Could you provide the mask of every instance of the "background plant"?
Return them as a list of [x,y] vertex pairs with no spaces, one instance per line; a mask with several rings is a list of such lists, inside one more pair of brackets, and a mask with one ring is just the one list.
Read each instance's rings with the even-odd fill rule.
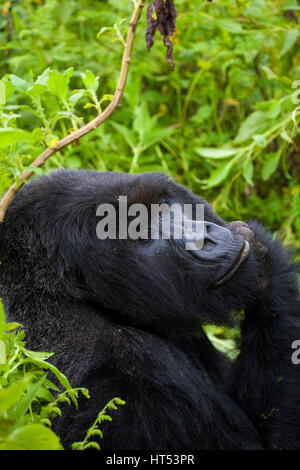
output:
[[104,421],[112,421],[112,419],[108,413],[108,410],[117,410],[119,405],[124,405],[127,403],[119,398],[114,398],[108,403],[98,415],[96,419],[93,424],[89,428],[83,441],[79,442],[72,443],[72,450],[86,450],[92,448],[97,450],[101,450],[99,443],[92,439],[96,437],[102,439],[104,435],[99,427]]
[[[51,430],[52,420],[62,415],[61,405],[66,403],[70,406],[78,407],[78,398],[81,393],[85,398],[89,398],[89,391],[84,388],[72,388],[67,378],[52,364],[47,360],[54,354],[27,350],[25,346],[25,332],[18,323],[6,323],[2,304],[0,299],[0,450],[63,450],[58,436]],[[96,436],[102,438],[103,434],[99,428],[99,424],[104,421],[112,421],[111,417],[107,414],[107,410],[116,410],[118,405],[122,405],[126,403],[118,398],[114,398],[99,413],[95,421],[87,431],[86,437],[82,442],[74,443],[73,448],[77,450],[84,450],[91,447],[100,449],[99,443],[90,439]]]
[[[88,398],[88,392],[84,389],[73,389],[65,376],[56,368],[46,360],[54,354],[30,351],[26,349],[24,340],[25,334],[22,330],[15,331],[20,325],[13,323],[6,323],[3,308],[0,301],[0,450],[23,450],[30,449],[34,450],[41,449],[58,450],[62,449],[59,439],[50,428],[52,418],[61,414],[59,404],[66,401],[70,404],[72,400],[76,407],[79,390]],[[47,377],[49,370],[53,373],[59,384],[64,388],[64,392]],[[57,398],[52,394],[58,392]]]
[[[299,52],[299,6],[297,1],[274,0],[195,2],[177,0],[178,15],[176,32],[172,39],[175,46],[175,71],[171,73],[169,64],[165,62],[164,46],[157,40],[149,56],[145,51],[145,14],[138,29],[129,82],[122,105],[110,120],[92,134],[84,138],[79,146],[71,146],[55,156],[47,165],[46,171],[57,166],[138,172],[158,170],[166,172],[210,201],[220,214],[229,219],[258,217],[271,230],[280,232],[285,242],[299,248],[300,190],[299,135],[295,122],[296,104],[292,102],[293,83],[300,78],[300,68],[297,59]],[[0,158],[2,171],[1,192],[5,189],[45,146],[95,115],[99,106],[106,106],[117,80],[123,40],[132,8],[131,1],[113,0],[94,2],[83,0],[60,1],[54,0],[23,0],[3,3],[0,24],[1,57],[0,62],[1,83],[0,88],[1,121]],[[8,136],[6,127],[19,130]]]

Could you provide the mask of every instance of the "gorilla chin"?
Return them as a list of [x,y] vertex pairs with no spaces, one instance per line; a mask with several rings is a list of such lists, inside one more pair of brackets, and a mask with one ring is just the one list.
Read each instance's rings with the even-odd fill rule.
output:
[[243,246],[241,251],[239,254],[238,258],[233,264],[229,271],[217,281],[214,284],[215,287],[219,287],[225,284],[232,279],[232,278],[239,270],[244,263],[249,259],[250,251],[250,246],[248,241],[244,240]]
[[250,252],[250,245],[249,241],[253,241],[256,237],[248,225],[243,222],[237,221],[228,224],[224,227],[211,222],[204,221],[204,243],[200,250],[195,250],[191,253],[202,263],[214,261],[217,265],[219,259],[221,261],[223,274],[212,282],[212,286],[219,287],[224,285],[229,282],[249,258]]
[[215,287],[219,287],[225,284],[233,278],[233,277],[239,270],[249,258],[251,251],[252,251],[257,259],[262,260],[267,254],[267,248],[262,245],[262,244],[251,229],[247,223],[240,221],[235,221],[228,224],[228,227],[235,237],[238,234],[243,237],[243,245],[238,257],[233,263],[232,266],[225,275],[222,276],[218,281],[214,283]]

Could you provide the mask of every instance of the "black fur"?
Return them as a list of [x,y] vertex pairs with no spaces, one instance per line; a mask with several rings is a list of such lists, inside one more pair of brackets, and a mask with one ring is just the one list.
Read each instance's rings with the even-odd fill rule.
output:
[[[129,202],[158,202],[201,203],[205,202],[157,172],[137,175],[60,170],[47,177],[41,177],[23,187],[8,211],[5,221],[0,227],[0,295],[3,299],[8,318],[24,324],[30,348],[56,352],[53,361],[68,377],[74,387],[89,387],[92,399],[81,401],[78,413],[73,407],[65,407],[55,426],[66,447],[81,439],[107,401],[116,396],[126,400],[126,405],[113,413],[113,422],[103,424],[104,437],[101,447],[108,449],[194,450],[199,449],[300,449],[300,365],[293,365],[291,343],[300,337],[300,321],[296,269],[278,240],[274,241],[256,221],[251,228],[268,251],[264,262],[258,259],[252,249],[249,258],[230,282],[217,289],[210,285],[225,266],[200,263],[178,243],[169,243],[162,255],[146,256],[138,241],[111,240],[101,241],[96,236],[96,208],[101,203],[116,203],[119,195],[128,195]],[[245,319],[243,323],[241,352],[236,362],[231,362],[212,346],[202,329],[202,323],[231,324],[231,311],[245,309]],[[205,219],[222,226],[227,225],[205,203]]]

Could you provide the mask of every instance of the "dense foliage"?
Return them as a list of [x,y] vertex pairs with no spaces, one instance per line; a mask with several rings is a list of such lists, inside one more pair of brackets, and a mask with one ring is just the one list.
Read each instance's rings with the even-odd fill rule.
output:
[[[58,167],[124,171],[129,172],[164,171],[211,202],[218,213],[228,220],[258,218],[270,229],[280,234],[286,244],[294,246],[300,256],[300,153],[298,108],[300,101],[299,31],[300,7],[297,0],[217,0],[213,2],[174,0],[178,10],[177,29],[173,37],[175,70],[171,71],[162,41],[155,41],[150,53],[145,50],[146,14],[139,23],[130,69],[130,75],[122,104],[108,121],[81,140],[80,145],[73,145],[54,155],[40,172]],[[4,192],[45,148],[89,120],[108,104],[114,92],[119,72],[124,40],[133,4],[128,0],[110,0],[94,2],[87,0],[13,0],[0,2],[0,195]],[[48,363],[49,354],[29,352],[25,347],[23,331],[15,331],[16,325],[7,325],[1,312],[0,321],[0,448],[61,448],[59,440],[49,427],[52,417],[60,413],[59,402],[72,400],[76,404],[78,390],[72,390],[66,378]],[[210,326],[208,331],[222,350],[232,351],[236,332]],[[100,413],[85,440],[73,448],[86,448],[93,435],[102,436],[98,426],[104,416]],[[61,391],[46,375],[50,371],[55,374],[65,391]]]
[[[25,348],[24,331],[15,331],[20,325],[13,323],[6,323],[2,306],[0,301],[0,450],[13,450],[40,449],[58,450],[62,448],[58,438],[50,429],[52,418],[61,414],[59,403],[66,401],[71,404],[70,397],[77,406],[78,390],[72,389],[66,377],[62,374],[52,365],[46,361],[52,354],[30,351]],[[65,388],[64,393],[51,381],[47,377],[47,370],[52,371],[61,385]],[[54,391],[60,393],[56,399],[53,394]],[[88,398],[88,390],[81,390]]]
[[[295,120],[299,91],[300,68],[297,59],[299,52],[299,6],[297,1],[274,0],[195,2],[177,0],[178,17],[176,34],[173,38],[176,69],[171,73],[162,42],[157,41],[148,55],[144,38],[146,22],[145,14],[138,28],[129,81],[122,105],[109,121],[82,140],[80,146],[73,146],[54,156],[47,165],[47,169],[58,166],[139,172],[162,169],[207,198],[221,215],[230,219],[258,217],[268,228],[280,232],[286,242],[299,246],[300,225],[299,144]],[[7,177],[1,179],[1,192],[7,187],[9,178],[17,178],[19,172],[47,145],[94,116],[98,108],[106,105],[114,91],[119,70],[123,37],[132,8],[131,1],[112,0],[101,2],[82,0],[23,0],[3,3],[0,24],[1,57],[0,61],[1,147],[1,167]]]
[[[47,169],[60,166],[137,172],[155,170],[167,172],[209,200],[220,214],[229,219],[258,217],[269,228],[280,233],[286,242],[298,247],[300,234],[299,135],[296,125],[300,72],[298,61],[300,7],[297,1],[275,0],[222,0],[212,2],[176,0],[178,15],[174,44],[175,71],[171,73],[162,42],[157,41],[148,55],[145,44],[146,18],[144,14],[138,28],[129,81],[121,107],[105,124],[82,140],[80,146],[73,146],[54,156],[47,165]],[[132,2],[117,0],[94,2],[86,0],[16,0],[3,3],[0,24],[1,54],[0,58],[1,154],[1,192],[45,146],[87,121],[106,105],[114,91],[119,71],[123,39],[132,9]]]
[[[0,450],[63,450],[58,436],[51,429],[52,421],[62,414],[61,405],[66,403],[70,406],[78,407],[78,395],[81,394],[88,399],[90,394],[86,388],[72,388],[68,380],[57,368],[47,361],[54,354],[27,350],[25,346],[25,333],[19,324],[6,322],[2,304],[0,299]],[[109,410],[116,410],[119,405],[125,405],[124,401],[118,398],[113,398],[99,413],[87,431],[83,441],[74,443],[71,447],[75,450],[84,450],[92,447],[100,450],[99,442],[94,441],[95,437],[102,439],[103,435],[99,426],[104,420],[109,421],[113,419],[108,415]]]

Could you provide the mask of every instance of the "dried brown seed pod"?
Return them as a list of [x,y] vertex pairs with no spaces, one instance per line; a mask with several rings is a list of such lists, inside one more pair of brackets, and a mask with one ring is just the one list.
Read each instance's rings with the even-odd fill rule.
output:
[[[174,69],[173,48],[172,42],[170,38],[174,35],[176,28],[177,11],[174,4],[174,0],[154,0],[154,4],[150,1],[147,11],[147,20],[146,39],[147,49],[149,52],[154,43],[154,38],[157,28],[163,37],[164,44],[167,48],[167,53],[166,58],[171,64],[172,70]],[[206,0],[210,2],[213,0]],[[156,12],[156,18],[154,15]]]
[[[173,45],[170,37],[174,35],[176,26],[177,11],[174,4],[174,0],[154,0],[154,5],[151,1],[148,6],[147,13],[147,21],[146,40],[148,52],[153,45],[154,41],[154,36],[157,29],[163,37],[164,44],[167,48],[167,59],[171,64],[172,69],[174,69],[173,50]],[[156,18],[154,16],[154,10],[155,8]]]
[[157,21],[154,17],[154,7],[153,3],[149,3],[147,10],[147,20],[146,39],[147,49],[149,52],[154,43],[154,38],[155,32],[157,28]]

